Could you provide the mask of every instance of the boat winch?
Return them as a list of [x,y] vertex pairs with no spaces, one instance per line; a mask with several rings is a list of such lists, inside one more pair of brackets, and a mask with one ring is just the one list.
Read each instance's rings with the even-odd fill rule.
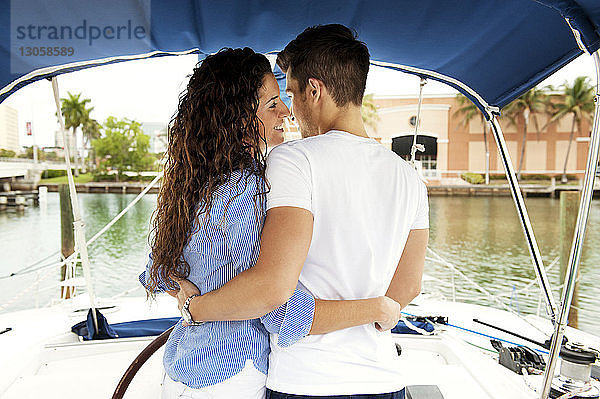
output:
[[560,353],[561,363],[559,376],[553,378],[550,395],[553,399],[568,394],[570,398],[600,398],[600,390],[596,384],[592,382],[591,376],[592,372],[592,366],[596,362],[597,352],[578,343],[568,342],[562,346]]

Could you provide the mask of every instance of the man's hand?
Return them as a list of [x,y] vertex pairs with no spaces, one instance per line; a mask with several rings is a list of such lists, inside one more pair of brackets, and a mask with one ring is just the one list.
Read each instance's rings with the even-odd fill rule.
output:
[[380,331],[385,331],[390,330],[395,327],[400,319],[402,306],[394,300],[386,296],[384,296],[379,298],[381,299],[380,306],[381,314],[375,324],[376,328]]
[[190,281],[186,279],[182,279],[180,280],[175,280],[178,284],[180,288],[177,292],[178,307],[180,311],[181,310],[185,302],[190,296],[195,294],[200,295],[200,291],[195,284]]

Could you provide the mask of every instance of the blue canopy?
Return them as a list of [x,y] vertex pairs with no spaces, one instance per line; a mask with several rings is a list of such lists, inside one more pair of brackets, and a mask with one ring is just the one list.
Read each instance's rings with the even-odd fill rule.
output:
[[[340,23],[354,28],[369,48],[373,64],[389,67],[449,83],[471,99],[479,108],[502,107],[587,50],[592,53],[600,48],[600,2],[596,0],[467,0],[453,1],[415,0],[374,2],[363,0],[332,1],[328,0],[227,0],[213,1],[191,0],[104,0],[100,2],[85,2],[78,0],[13,0],[0,3],[0,102],[20,87],[37,80],[80,69],[127,60],[188,53],[209,54],[222,48],[247,46],[264,53],[277,52],[306,27],[318,24]],[[576,29],[581,39],[579,46],[571,28]]]

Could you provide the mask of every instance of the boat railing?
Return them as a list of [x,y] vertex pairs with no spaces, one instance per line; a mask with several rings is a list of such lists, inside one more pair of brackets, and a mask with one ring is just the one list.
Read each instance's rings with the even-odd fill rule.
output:
[[[48,290],[58,287],[71,287],[69,292],[73,295],[76,287],[86,285],[75,275],[75,271],[80,262],[77,252],[59,262],[44,263],[61,254],[59,250],[7,276],[0,276],[0,281],[11,278],[35,273],[34,282],[6,302],[0,305],[0,312],[5,310],[25,295],[35,289],[36,295],[35,304],[39,306],[39,294]],[[473,295],[463,298],[462,295],[457,295],[457,285],[456,276],[483,295],[476,299],[485,299],[505,310],[520,316],[520,312],[513,309],[510,305],[506,304],[506,299],[518,293],[529,292],[536,284],[536,279],[533,279],[520,289],[509,293],[493,293],[467,275],[451,262],[440,256],[434,249],[428,248],[427,253],[427,260],[444,266],[451,271],[451,284],[452,296],[451,300],[474,299]],[[114,225],[118,220],[137,204],[140,199],[160,180],[163,174],[159,174],[118,214],[92,237],[87,241],[87,245],[92,244]],[[42,288],[39,286],[53,273],[66,265],[66,274],[65,281],[61,281]],[[129,294],[141,288],[141,284],[136,286],[115,295],[111,298],[118,298]],[[546,270],[552,269],[558,263],[558,257],[550,263]],[[441,279],[437,283],[446,284]],[[538,306],[538,316],[540,312],[540,306]],[[56,303],[56,300],[50,302]],[[541,291],[539,294],[541,299]],[[67,299],[63,297],[61,300]]]
[[[40,290],[39,286],[42,281],[45,281],[50,274],[66,265],[66,281],[59,282],[57,286],[68,287],[75,287],[79,285],[75,280],[75,269],[80,262],[78,250],[68,257],[59,262],[43,263],[55,257],[58,257],[61,253],[57,251],[17,271],[4,276],[0,276],[0,281],[14,278],[20,276],[36,273],[34,283],[30,285],[21,291],[4,303],[0,304],[0,313],[35,288],[38,293],[55,287],[55,285]],[[162,177],[162,173],[159,173],[126,207],[93,236],[85,242],[88,246],[97,240],[130,210]],[[36,298],[36,303],[38,302],[38,298]]]
[[[539,327],[530,322],[525,318],[523,313],[506,303],[506,299],[511,299],[517,293],[538,291],[538,303],[536,315],[541,317],[541,311],[543,295],[539,287],[535,287],[537,282],[535,278],[530,281],[523,287],[508,294],[502,293],[493,293],[474,280],[462,271],[455,265],[441,256],[428,246],[426,260],[440,264],[446,267],[451,273],[451,280],[448,284],[442,280],[435,280],[452,288],[452,301],[460,300],[477,301],[484,299],[490,300],[494,304],[518,317],[539,331]],[[457,295],[457,289],[455,276],[457,276],[463,281],[467,282],[470,286],[484,295],[475,298],[473,295],[463,296]],[[546,271],[552,270],[561,258],[557,257],[547,266]],[[562,286],[554,288],[560,290]]]

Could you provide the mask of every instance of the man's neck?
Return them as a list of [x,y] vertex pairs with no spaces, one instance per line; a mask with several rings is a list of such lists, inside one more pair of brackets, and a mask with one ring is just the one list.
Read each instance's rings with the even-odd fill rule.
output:
[[357,136],[368,137],[362,118],[361,111],[361,107],[350,105],[343,108],[337,108],[331,113],[332,117],[319,123],[319,134],[323,134],[333,130],[343,131]]

